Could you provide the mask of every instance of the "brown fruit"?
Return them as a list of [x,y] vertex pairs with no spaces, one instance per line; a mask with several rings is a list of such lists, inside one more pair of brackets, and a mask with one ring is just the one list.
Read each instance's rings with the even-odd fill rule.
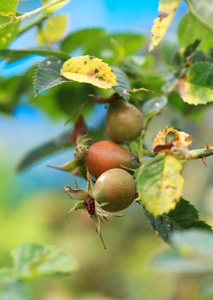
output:
[[140,164],[137,158],[135,157],[128,151],[119,145],[111,141],[100,141],[90,146],[86,155],[85,165],[88,169],[90,173],[94,178],[98,178],[101,174],[110,169],[117,168],[122,168],[126,167],[127,168],[134,169],[138,168]]

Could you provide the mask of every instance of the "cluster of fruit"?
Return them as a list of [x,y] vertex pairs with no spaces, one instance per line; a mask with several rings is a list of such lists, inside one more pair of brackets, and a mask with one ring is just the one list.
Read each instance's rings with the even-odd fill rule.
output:
[[133,201],[136,197],[136,186],[132,175],[134,172],[140,165],[139,159],[128,150],[119,145],[135,139],[139,136],[143,126],[143,118],[141,112],[133,105],[122,100],[116,100],[110,104],[106,119],[105,127],[108,135],[112,141],[104,140],[97,142],[90,146],[86,154],[85,161],[85,165],[91,175],[97,180],[94,186],[93,193],[98,204],[105,203],[103,209],[110,212],[116,212],[127,208]]

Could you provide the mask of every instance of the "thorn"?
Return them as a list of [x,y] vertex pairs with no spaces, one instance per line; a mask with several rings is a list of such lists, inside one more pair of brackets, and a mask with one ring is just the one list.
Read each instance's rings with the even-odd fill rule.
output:
[[209,146],[208,140],[207,139],[206,145],[206,149],[204,150],[212,150],[213,148]]
[[201,157],[203,162],[206,167],[207,167],[206,161],[206,157],[208,156],[203,156]]

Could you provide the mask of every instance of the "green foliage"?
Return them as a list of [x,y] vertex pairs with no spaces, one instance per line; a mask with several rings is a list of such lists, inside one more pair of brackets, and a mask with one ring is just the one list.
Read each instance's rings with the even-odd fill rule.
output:
[[0,1],[0,15],[3,16],[10,16],[14,17],[15,15],[16,8],[18,4],[19,0],[9,0],[3,1],[4,0]]
[[22,244],[13,249],[11,253],[13,260],[13,264],[12,269],[0,268],[0,284],[1,282],[0,298],[1,300],[8,299],[24,299],[28,300],[31,299],[31,292],[28,286],[24,281],[27,280],[32,279],[43,276],[67,276],[77,269],[76,260],[72,257],[66,253],[53,247],[39,244],[31,243],[25,243],[27,244]]
[[[145,215],[155,232],[174,248],[160,254],[153,260],[152,265],[174,273],[192,273],[205,274],[213,270],[213,257],[212,250],[213,242],[211,226],[199,219],[199,214],[196,208],[182,197],[184,180],[181,174],[182,162],[200,158],[205,162],[205,158],[213,154],[213,150],[207,143],[204,149],[190,150],[186,147],[191,145],[191,133],[197,140],[198,124],[197,120],[203,116],[204,108],[213,101],[213,78],[212,1],[185,0],[190,11],[180,21],[178,32],[179,41],[183,48],[171,39],[160,50],[149,54],[146,47],[147,37],[143,34],[131,32],[110,33],[100,28],[85,28],[69,34],[63,39],[66,28],[66,16],[51,14],[69,1],[62,0],[42,0],[42,6],[33,11],[22,15],[16,12],[17,1],[3,1],[0,6],[0,59],[11,63],[32,55],[40,55],[46,57],[38,64],[36,72],[34,66],[24,74],[7,78],[0,77],[0,112],[12,114],[17,104],[24,103],[43,111],[50,119],[63,121],[70,120],[81,112],[85,118],[93,112],[94,105],[109,104],[121,97],[138,107],[143,115],[143,127],[138,137],[131,143],[125,143],[124,147],[130,149],[139,168],[136,170],[128,169],[135,180],[137,189],[136,201],[142,204]],[[12,251],[13,267],[0,269],[0,300],[33,299],[25,280],[47,276],[66,276],[76,269],[76,264],[72,257],[62,251],[50,246],[30,243],[20,245]],[[24,171],[35,163],[53,154],[59,154],[69,147],[73,147],[76,142],[70,141],[70,129],[27,152],[20,161],[17,167],[17,173]],[[161,0],[159,6],[160,14],[153,27],[152,48],[157,47],[169,27],[181,0]],[[106,213],[99,204],[94,202],[95,211],[92,215],[87,191],[82,189],[76,190],[65,186],[65,190],[72,198],[80,201],[70,211],[85,210],[95,222],[97,230],[103,242],[100,230],[100,223],[112,215]],[[40,44],[30,48],[17,49],[7,48],[14,39],[34,26],[38,27],[37,38]],[[86,179],[85,157],[78,160],[71,157],[68,162],[60,167],[50,166],[56,169],[72,173]],[[90,145],[96,141],[108,140],[104,126],[87,131]],[[173,140],[168,139],[168,127],[160,131],[161,126],[171,126],[175,124],[180,131],[169,129],[173,134]],[[86,65],[94,55],[98,64],[87,70]],[[88,190],[92,199],[93,195],[93,182],[88,174]],[[78,83],[83,81],[94,84],[94,79],[105,82],[95,86]],[[208,283],[201,293],[213,295]],[[152,149],[149,149],[156,131],[159,131]],[[109,82],[108,90],[104,90],[108,78],[112,79],[115,74],[116,79]],[[33,73],[36,98],[34,99],[32,81]],[[100,71],[97,66],[103,71],[98,80],[96,73]],[[207,130],[199,129],[203,136],[207,135]],[[186,125],[193,132],[184,133]],[[22,22],[36,15],[30,22]],[[81,277],[81,285],[87,281]],[[150,160],[145,160],[143,156],[149,156]],[[74,62],[71,69],[69,62]],[[78,153],[77,148],[72,153]],[[75,123],[74,130],[78,131]]]
[[17,49],[19,50],[12,49],[8,49],[0,51],[0,58],[3,59],[7,59],[9,63],[10,62],[13,62],[20,59],[25,57],[29,55],[35,54],[45,56],[55,56],[60,58],[69,59],[70,57],[68,54],[62,51],[54,46],[50,45],[42,45],[40,46],[33,47],[26,49]]
[[15,23],[15,24],[8,25],[8,26],[0,30],[0,50],[5,49],[10,43],[11,42],[17,37],[19,30],[19,23]]
[[35,92],[36,96],[37,95],[41,92],[50,88],[58,85],[67,81],[68,80],[60,76],[60,71],[62,66],[65,61],[66,60],[59,57],[48,57],[42,61],[38,66],[38,68],[34,78]]
[[200,62],[198,63],[194,63],[189,69],[189,71],[186,77],[180,80],[179,79],[178,87],[179,93],[182,99],[186,102],[190,104],[198,105],[199,104],[205,104],[213,101],[213,93],[212,95],[213,87],[213,65],[207,62]]
[[40,45],[41,44],[52,44],[56,42],[61,39],[65,32],[67,24],[67,19],[66,15],[58,15],[48,19],[46,24],[44,28],[39,28],[38,32],[37,33],[37,39]]
[[145,102],[143,106],[144,118],[144,124],[146,124],[154,115],[158,113],[164,108],[167,103],[167,98],[165,96],[161,96],[163,97],[155,98],[151,99]]
[[165,156],[167,157],[161,156],[154,158],[150,160],[144,165],[140,167],[136,177],[136,179],[139,195],[143,205],[145,205],[146,209],[150,212],[156,217],[163,214],[168,212],[175,207],[181,196],[184,182],[184,180],[180,174],[182,167],[179,161],[175,158],[171,156]]
[[151,225],[157,234],[168,243],[170,243],[172,233],[177,230],[181,231],[186,230],[192,228],[202,228],[207,230],[211,230],[211,227],[203,221],[199,220],[199,214],[196,208],[188,201],[182,198],[181,198],[179,202],[177,203],[176,207],[167,214],[165,214],[156,218],[145,209],[144,212]]
[[208,273],[212,271],[213,261],[213,253],[212,249],[213,241],[213,233],[211,232],[199,229],[191,229],[184,232],[175,231],[171,236],[171,242],[173,250],[167,250],[157,255],[152,262],[152,266],[156,268],[162,268],[166,271],[173,273]]
[[181,44],[182,45],[187,47],[188,43],[192,42],[196,39],[201,39],[202,41],[201,46],[200,44],[200,49],[207,51],[209,47],[211,47],[213,43],[212,32],[212,30],[211,30],[203,24],[198,21],[191,13],[188,13],[187,15],[183,17],[179,25],[178,32],[178,37]]
[[118,85],[113,87],[114,91],[117,93],[126,100],[128,101],[130,99],[130,95],[131,87],[128,79],[125,73],[120,69],[116,67],[112,67],[112,68],[114,71],[114,75],[116,76],[116,80],[118,84]]
[[3,300],[11,299],[16,300],[31,300],[32,298],[32,294],[30,289],[26,283],[24,282],[13,280],[15,281],[12,281],[3,287],[1,291],[0,292],[0,299]]
[[86,29],[79,30],[68,35],[65,38],[62,42],[60,48],[64,51],[70,53],[77,49],[81,49],[83,55],[84,54],[93,54],[89,50],[94,44],[98,42],[105,36],[106,32],[105,30],[98,28],[84,28]]

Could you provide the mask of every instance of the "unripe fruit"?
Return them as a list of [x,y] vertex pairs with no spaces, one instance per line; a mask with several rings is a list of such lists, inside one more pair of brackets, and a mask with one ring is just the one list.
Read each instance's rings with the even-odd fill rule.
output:
[[140,164],[137,158],[132,155],[130,151],[128,151],[119,145],[111,141],[100,141],[96,143],[89,147],[86,157],[85,161],[85,165],[88,169],[90,173],[94,178],[98,178],[101,174],[110,169],[115,168],[120,168],[124,167],[132,169],[138,168]]
[[127,141],[131,141],[138,137],[142,129],[143,125],[143,118],[141,113],[138,108],[131,104],[120,100],[116,100],[110,104],[106,119],[105,126],[106,126],[106,130],[109,136],[114,142],[122,144]]
[[134,181],[131,175],[127,172],[121,169],[116,168],[107,171],[102,174],[97,180],[94,186],[93,190],[96,201],[100,203],[109,203],[105,205],[104,204],[103,209],[110,212],[116,212],[124,209],[128,207],[132,203],[135,198],[136,194],[136,186]]

